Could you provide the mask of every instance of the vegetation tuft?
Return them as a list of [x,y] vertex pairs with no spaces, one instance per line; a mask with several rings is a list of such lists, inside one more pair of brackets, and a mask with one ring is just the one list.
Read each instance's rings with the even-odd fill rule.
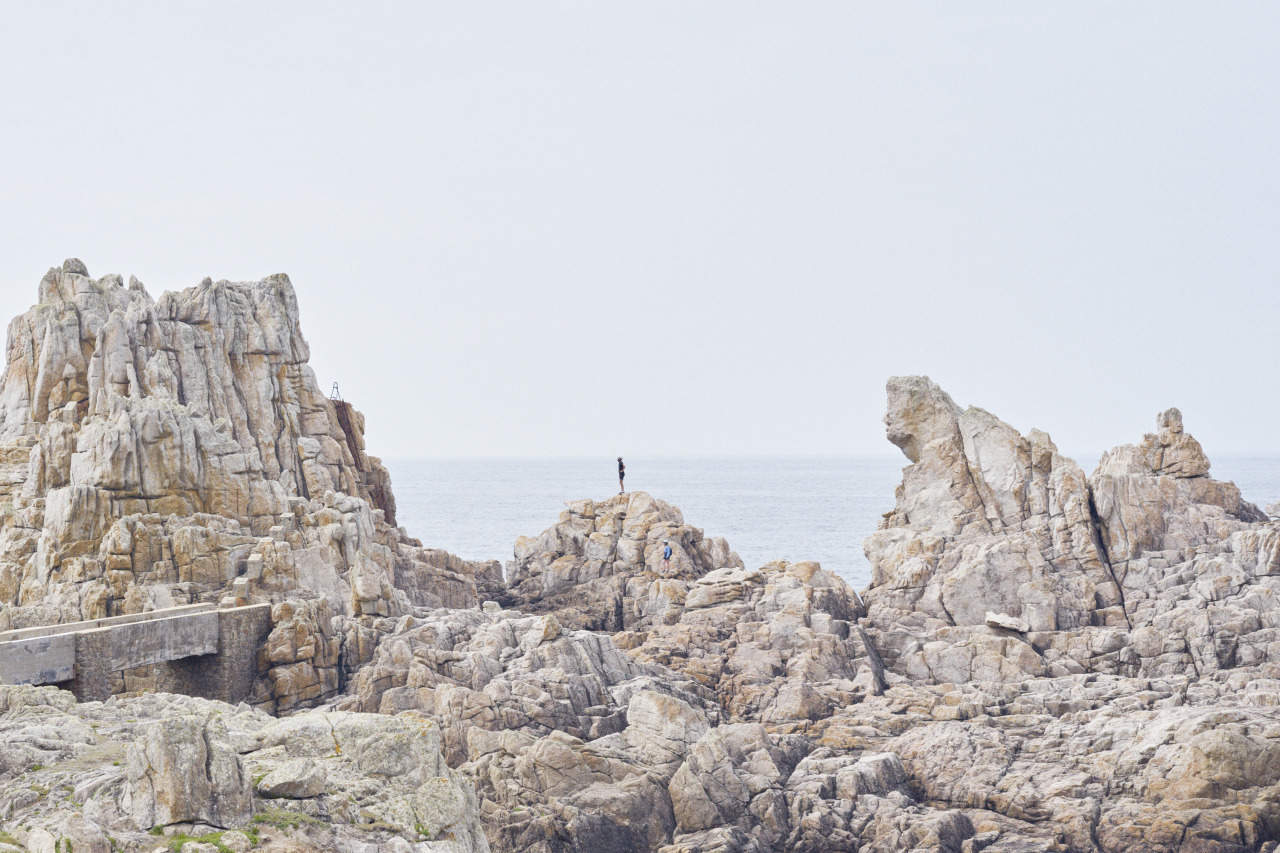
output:
[[211,844],[217,848],[220,853],[233,853],[230,848],[223,844],[221,840],[222,832],[214,832],[199,836],[191,836],[180,833],[172,836],[168,842],[168,846],[172,853],[178,853],[185,844],[192,842]]
[[310,826],[326,826],[325,822],[316,818],[300,813],[277,808],[268,808],[254,815],[252,819],[252,824],[269,826],[282,830],[293,829]]

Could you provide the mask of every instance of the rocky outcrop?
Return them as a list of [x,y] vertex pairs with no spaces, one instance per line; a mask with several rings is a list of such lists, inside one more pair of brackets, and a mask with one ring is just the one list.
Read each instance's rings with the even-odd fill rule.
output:
[[[709,540],[684,524],[677,511],[641,492],[600,504],[574,503],[559,524],[540,536],[534,573],[513,572],[513,597],[523,587],[535,614],[488,604],[480,611],[440,611],[407,617],[381,639],[370,663],[353,675],[338,709],[424,714],[440,724],[447,761],[476,783],[490,842],[499,851],[793,850],[801,822],[817,818],[790,780],[835,710],[883,690],[883,673],[855,621],[864,614],[854,591],[815,563],[771,563],[759,569],[745,570],[722,540]],[[639,544],[607,545],[633,559],[612,561],[615,573],[603,579],[574,573],[590,565],[579,535],[589,527],[639,531],[631,542],[686,541],[685,562],[663,572],[656,547],[651,566]],[[629,629],[612,633],[570,627],[601,588],[608,589],[609,607]],[[576,598],[530,594],[529,578],[548,575],[571,579]],[[897,783],[877,792],[905,799],[895,818],[905,828],[922,812]],[[890,805],[868,799],[867,809],[889,815]],[[530,552],[527,538],[517,543],[517,555]],[[850,820],[865,820],[869,812],[849,811]]]
[[567,631],[555,615],[528,615],[491,607],[483,611],[437,611],[424,618],[406,617],[394,632],[381,641],[371,663],[359,670],[349,683],[349,695],[335,706],[344,709],[398,713],[410,709],[437,718],[444,732],[446,754],[454,765],[464,760],[476,729],[492,732],[518,731],[537,736],[557,731],[582,739],[594,739],[624,729],[629,696],[641,688],[668,691],[694,706],[715,711],[708,692],[692,679],[676,677],[665,669],[635,662],[606,635],[582,630]]
[[0,687],[0,820],[7,833],[0,838],[31,850],[151,851],[160,843],[211,845],[210,849],[262,846],[296,850],[412,850],[424,853],[486,853],[489,848],[480,826],[474,786],[444,764],[436,725],[422,717],[308,712],[278,721],[258,711],[205,700],[161,694],[77,705],[71,695],[53,688]]
[[1123,597],[1094,522],[1091,493],[1084,473],[1076,463],[1060,455],[1047,434],[1035,429],[1025,437],[983,409],[958,407],[944,391],[922,376],[890,379],[887,434],[911,461],[898,488],[896,507],[864,545],[874,577],[864,600],[884,659],[914,676],[946,681],[1013,680],[1041,674],[1045,666],[1019,633],[988,626],[988,615],[1026,624],[1029,632],[1067,631],[1084,627],[1128,627]]
[[1096,505],[1100,535],[1113,564],[1122,575],[1129,561],[1148,552],[1192,549],[1224,540],[1244,525],[1268,521],[1268,515],[1242,499],[1239,489],[1232,483],[1222,483],[1209,477],[1210,462],[1197,441],[1183,431],[1182,414],[1175,408],[1158,415],[1158,433],[1146,435],[1140,444],[1119,447],[1105,453],[1089,481]]
[[[532,548],[521,540],[533,572],[510,574],[537,617],[495,610],[486,617],[514,633],[497,644],[437,620],[430,637],[470,637],[466,644],[409,651],[418,682],[454,686],[484,670],[484,659],[505,661],[495,695],[540,696],[565,714],[516,717],[499,701],[475,700],[446,711],[439,690],[400,686],[388,646],[354,683],[392,685],[377,695],[381,711],[418,707],[452,725],[450,760],[476,782],[492,845],[498,850],[773,851],[913,850],[1270,851],[1280,831],[1280,777],[1268,769],[1280,722],[1272,699],[1278,663],[1272,655],[1274,532],[1232,486],[1208,478],[1208,460],[1170,412],[1141,447],[1113,450],[1090,478],[1039,430],[1023,436],[982,410],[962,410],[927,379],[891,382],[889,435],[911,458],[893,511],[866,545],[876,575],[863,603],[843,583],[811,563],[686,568],[660,577],[647,562],[622,560],[609,586],[586,558],[584,513],[574,508]],[[646,668],[641,691],[582,668],[580,653],[563,644],[549,667],[528,665],[516,629],[538,639],[559,614],[588,623],[593,612],[611,635],[610,656],[620,649]],[[548,574],[578,595],[540,596],[529,581]],[[568,698],[560,670],[589,690],[576,704]],[[679,694],[653,686],[680,683]]]
[[[883,695],[839,711],[818,743],[839,754],[841,745],[897,757],[903,768],[902,790],[919,803],[928,803],[932,814],[963,818],[971,827],[960,840],[994,845],[987,849],[1095,851],[1270,850],[1275,839],[1277,776],[1258,763],[1275,749],[1276,714],[1267,683],[1245,680],[1144,679],[1094,675],[1036,679],[1022,684],[894,685]],[[838,801],[830,806],[834,832],[844,832]],[[810,849],[831,849],[815,841]]]
[[664,585],[670,600],[662,620],[644,630],[620,633],[614,637],[635,659],[660,664],[691,677],[712,690],[732,721],[769,722],[787,731],[802,731],[837,708],[883,690],[883,679],[855,622],[864,612],[855,592],[836,576],[812,562],[792,563],[778,561],[756,569],[717,569],[690,583]]
[[1202,446],[1183,430],[1182,415],[1174,408],[1157,417],[1158,433],[1106,453],[1090,478],[1056,451],[1047,435],[1034,429],[1026,438],[982,409],[959,409],[941,389],[921,376],[889,380],[888,435],[913,460],[904,473],[895,508],[865,545],[874,573],[866,598],[870,628],[887,662],[907,676],[940,682],[1016,681],[1035,676],[1088,672],[1177,676],[1267,660],[1275,591],[1268,577],[1277,534],[1261,511],[1243,500],[1234,484],[1212,480]]
[[378,645],[373,661],[357,673],[340,708],[423,715],[440,725],[447,761],[476,784],[490,838],[498,849],[553,850],[548,837],[567,836],[573,849],[650,850],[668,839],[675,820],[666,786],[691,744],[720,719],[720,712],[710,692],[693,679],[632,659],[603,634],[564,628],[554,614],[526,615],[489,605],[482,611],[439,611],[422,618],[409,617]]
[[980,409],[961,410],[927,378],[890,379],[888,436],[909,458],[895,508],[865,545],[874,569],[865,625],[889,664],[887,692],[839,710],[823,724],[819,743],[885,750],[901,759],[912,794],[949,813],[965,812],[979,838],[986,827],[1002,843],[1035,843],[1037,850],[1271,850],[1278,837],[1280,777],[1267,768],[1280,718],[1270,694],[1280,665],[1277,649],[1276,527],[1232,485],[1211,479],[1209,460],[1173,408],[1158,416],[1157,431],[1138,444],[1109,451],[1088,479],[1037,430],[1024,437]]
[[153,300],[140,282],[110,275],[94,281],[78,260],[50,270],[40,284],[38,305],[10,325],[6,372],[0,394],[0,434],[35,439],[24,490],[30,496],[71,485],[102,491],[114,517],[153,510],[184,516],[207,512],[240,520],[243,525],[265,534],[289,496],[312,497],[336,490],[367,499],[371,495],[362,473],[379,465],[364,454],[358,435],[350,444],[332,403],[326,400],[307,364],[309,351],[299,329],[297,301],[287,276],[279,275],[254,283],[204,282],[197,287]]
[[[889,380],[887,434],[909,459],[893,508],[865,545],[874,580],[863,597],[812,561],[746,567],[725,542],[687,524],[678,509],[645,493],[570,503],[552,528],[517,542],[506,571],[425,548],[396,527],[387,473],[364,450],[360,413],[317,393],[286,279],[204,285],[158,301],[71,261],[45,279],[40,304],[15,324],[0,402],[0,618],[6,625],[54,622],[196,601],[271,601],[272,628],[259,652],[253,708],[150,693],[79,705],[61,690],[0,688],[0,853],[151,851],[156,831],[189,853],[272,850],[713,853],[880,851],[1272,852],[1280,832],[1280,529],[1229,484],[1213,480],[1208,458],[1171,408],[1139,444],[1110,450],[1089,477],[1038,429],[1023,435],[981,408],[963,409],[924,376]],[[147,673],[131,672],[122,686],[150,690]]]
[[[567,627],[616,631],[662,619],[668,603],[666,588],[671,582],[693,580],[714,569],[744,566],[722,537],[704,537],[703,531],[685,524],[680,510],[641,491],[597,501],[584,500],[569,503],[557,523],[536,537],[520,537],[515,544],[513,561],[506,566],[507,589],[502,601],[509,606],[537,612],[553,611]],[[666,562],[662,557],[665,542],[670,544],[673,556]]]
[[[386,469],[364,449],[364,418],[347,403],[324,396],[311,369],[293,287],[283,274],[247,284],[206,280],[194,288],[153,299],[141,283],[111,275],[93,280],[79,260],[69,260],[40,281],[38,304],[10,324],[5,372],[0,385],[0,630],[98,618],[194,602],[299,600],[288,612],[310,609],[312,641],[270,644],[257,703],[288,708],[334,695],[339,687],[339,653],[330,616],[355,620],[402,616],[416,607],[470,607],[478,604],[475,576],[492,588],[495,568],[426,548],[394,525],[395,503]],[[276,628],[296,635],[299,624]]]

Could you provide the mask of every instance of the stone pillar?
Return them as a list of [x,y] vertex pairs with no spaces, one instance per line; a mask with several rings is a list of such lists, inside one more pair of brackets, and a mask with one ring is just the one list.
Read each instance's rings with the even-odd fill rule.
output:
[[111,644],[108,628],[79,633],[75,635],[75,663],[73,679],[65,684],[65,688],[73,692],[80,702],[97,701],[104,701],[111,696]]
[[270,632],[270,603],[218,610],[218,653],[183,658],[156,665],[156,690],[163,692],[195,696],[236,704],[249,697],[257,675],[257,650]]
[[220,644],[218,654],[209,661],[208,678],[212,693],[209,697],[233,704],[241,702],[249,696],[257,676],[257,664],[258,650],[271,631],[271,604],[264,603],[218,611]]

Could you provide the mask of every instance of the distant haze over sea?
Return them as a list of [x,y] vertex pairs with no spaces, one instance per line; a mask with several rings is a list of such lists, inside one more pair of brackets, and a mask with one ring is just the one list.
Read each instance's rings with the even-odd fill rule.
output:
[[[818,457],[626,457],[628,490],[644,490],[681,508],[687,523],[702,528],[707,536],[724,536],[751,568],[775,559],[816,560],[862,591],[870,581],[870,568],[862,552],[862,540],[877,528],[881,515],[894,507],[894,493],[907,459],[897,453],[872,456]],[[516,537],[536,535],[556,521],[567,500],[603,499],[617,493],[616,460],[572,458],[503,459],[387,460],[398,505],[398,523],[429,546],[443,548],[465,558],[509,560]],[[1280,499],[1280,456],[1212,455],[1214,478],[1235,481],[1247,499],[1261,506]],[[1101,453],[1071,455],[1090,473]]]

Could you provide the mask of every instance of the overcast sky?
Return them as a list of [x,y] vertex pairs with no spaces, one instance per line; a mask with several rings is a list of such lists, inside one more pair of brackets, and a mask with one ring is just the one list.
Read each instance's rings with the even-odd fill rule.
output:
[[296,286],[317,376],[367,413],[370,450],[387,457],[425,456],[894,453],[883,437],[884,378],[894,373],[928,373],[960,401],[986,407],[1022,430],[1041,426],[1066,450],[1094,450],[1138,439],[1173,404],[1209,452],[1280,450],[1280,6],[1273,3],[610,3],[164,4],[7,3],[0,7],[0,315],[26,311],[46,268],[79,256],[94,274],[137,275],[155,295],[211,277],[244,280],[287,271]]

